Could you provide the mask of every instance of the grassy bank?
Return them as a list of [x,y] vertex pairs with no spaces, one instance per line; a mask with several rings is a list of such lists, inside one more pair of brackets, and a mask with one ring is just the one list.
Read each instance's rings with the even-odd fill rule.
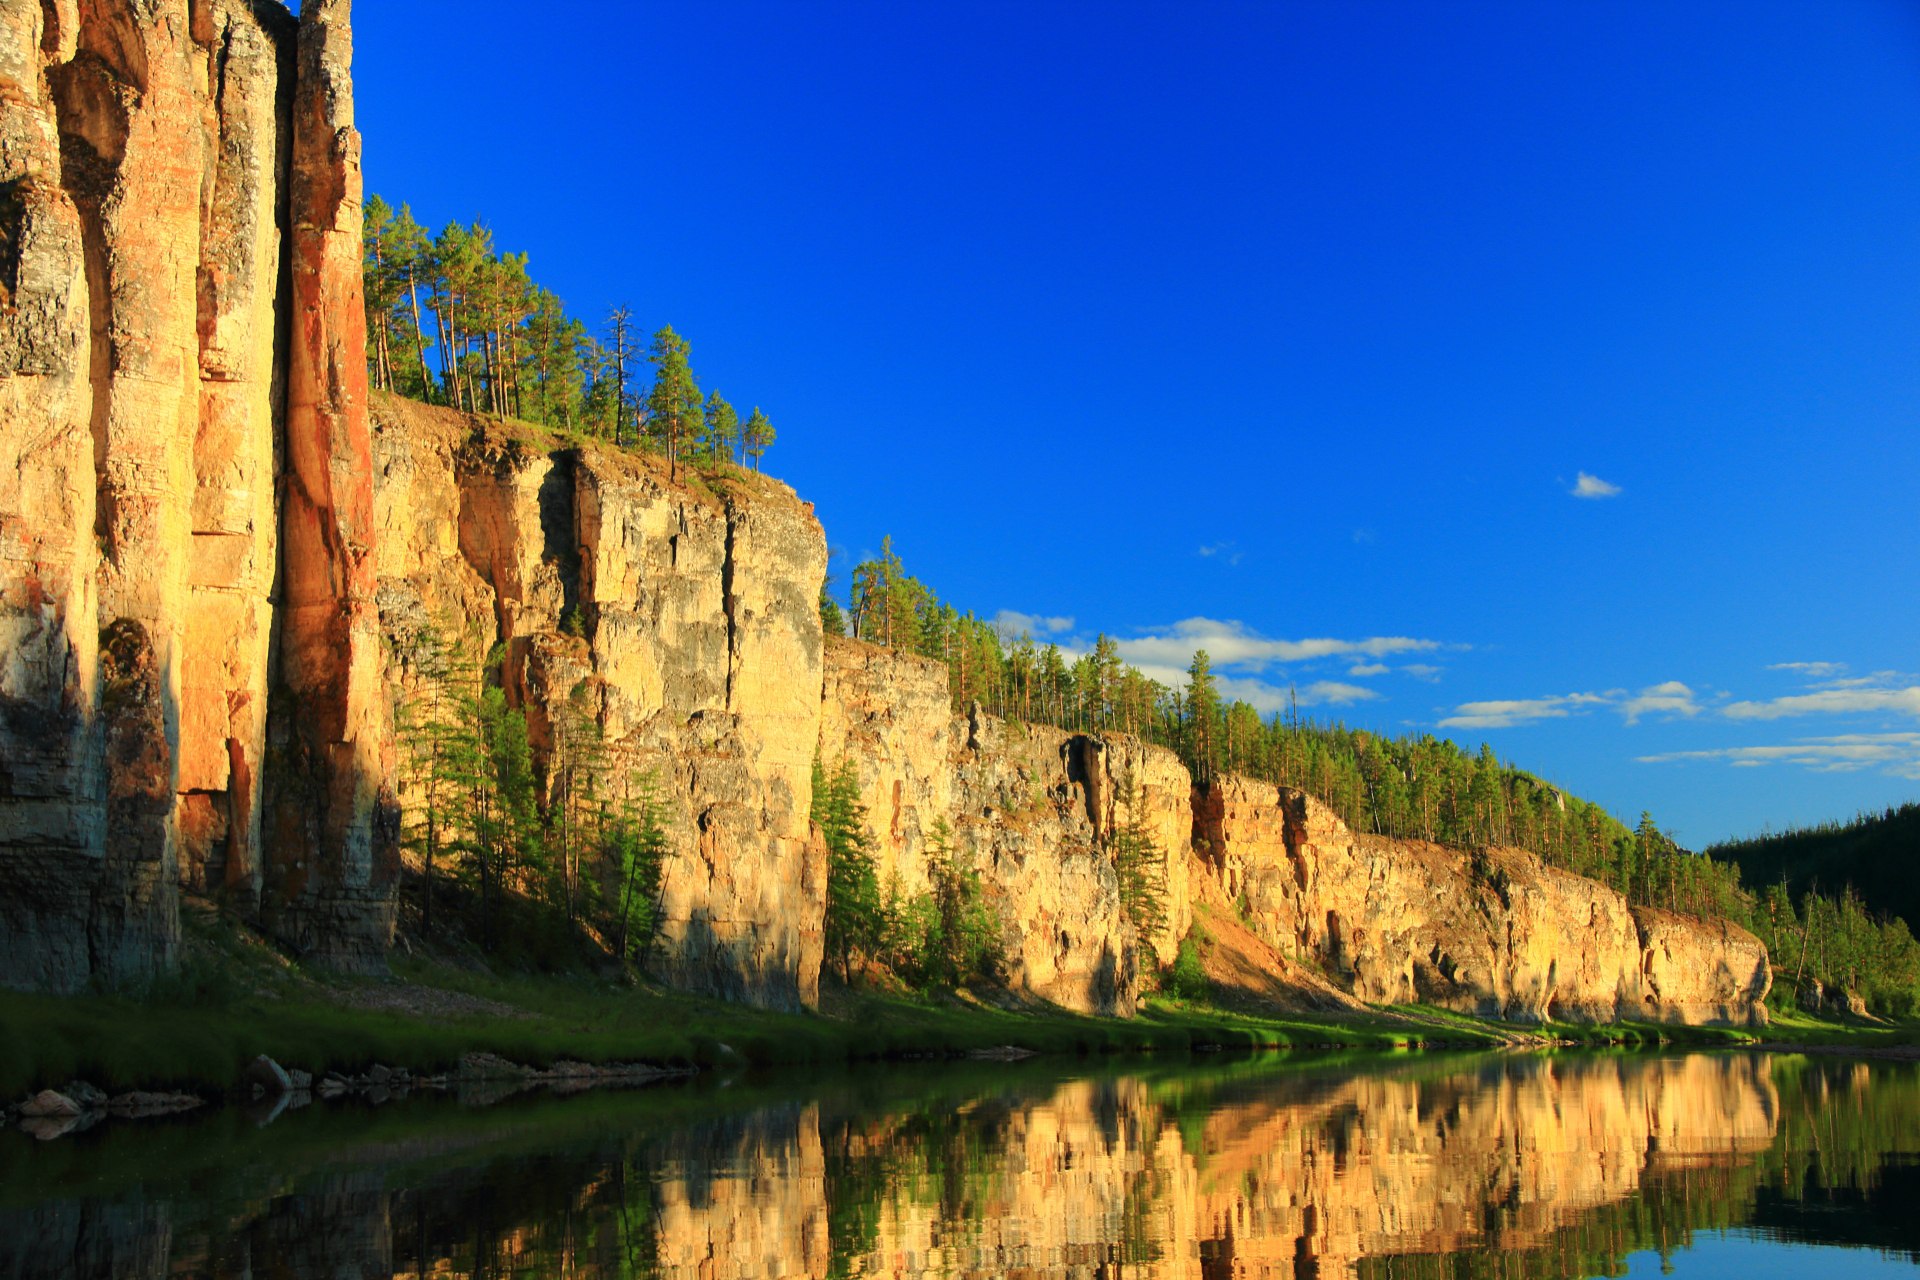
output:
[[[1262,1016],[1155,998],[1136,1019],[1089,1018],[1064,1012],[1001,1009],[953,997],[919,999],[844,993],[830,1002],[831,1015],[770,1013],[643,987],[622,987],[583,977],[491,977],[421,962],[402,962],[394,982],[294,979],[238,991],[221,984],[124,996],[48,997],[0,993],[0,1098],[18,1098],[30,1089],[82,1078],[107,1089],[166,1088],[227,1091],[257,1053],[314,1072],[359,1072],[378,1062],[420,1073],[449,1069],[466,1053],[481,1051],[538,1067],[565,1060],[709,1067],[727,1065],[818,1065],[952,1055],[1009,1044],[1047,1055],[1172,1054],[1262,1048],[1402,1052],[1427,1046],[1487,1047],[1513,1043],[1728,1046],[1755,1041],[1754,1033],[1724,1028],[1527,1026],[1496,1024],[1432,1009],[1344,1017]],[[1900,1035],[1797,1023],[1789,1032],[1797,1042]]]
[[[1460,1047],[1497,1044],[1502,1034],[1468,1025],[1424,1027],[1386,1017],[1342,1021],[1258,1018],[1200,1007],[1157,1004],[1130,1020],[994,1008],[957,999],[921,1000],[863,994],[838,1000],[833,1016],[770,1013],[644,988],[623,989],[585,979],[534,977],[499,979],[413,964],[402,968],[403,987],[313,982],[297,990],[219,998],[0,995],[0,1098],[16,1098],[32,1088],[83,1078],[111,1091],[135,1088],[231,1089],[257,1053],[311,1071],[360,1072],[376,1062],[421,1073],[451,1068],[465,1052],[487,1052],[536,1067],[567,1059],[593,1063],[639,1061],[678,1066],[843,1064],[852,1061],[953,1055],[1010,1044],[1042,1054],[1184,1053],[1215,1048],[1336,1048],[1390,1051],[1441,1040]],[[354,1004],[366,992],[468,996],[474,1012],[420,1014]]]
[[1856,1027],[1788,1018],[1770,1032],[1630,1024],[1601,1026],[1500,1024],[1432,1008],[1317,1015],[1265,1013],[1155,997],[1132,1019],[1088,1017],[1047,1008],[1004,1008],[954,995],[920,997],[831,990],[821,1014],[770,1013],[606,978],[578,965],[556,972],[489,972],[470,955],[396,956],[392,980],[357,980],[307,973],[250,932],[208,911],[188,917],[188,960],[179,974],[138,993],[60,998],[0,992],[0,1103],[79,1079],[109,1090],[182,1089],[206,1094],[231,1092],[256,1054],[314,1073],[359,1073],[377,1063],[421,1074],[451,1069],[465,1053],[485,1052],[538,1068],[560,1061],[641,1062],[680,1067],[830,1065],[959,1055],[1008,1045],[1055,1057],[1257,1050],[1393,1053],[1433,1047],[1474,1048],[1520,1045],[1727,1047],[1757,1041],[1876,1046],[1915,1042],[1916,1027]]

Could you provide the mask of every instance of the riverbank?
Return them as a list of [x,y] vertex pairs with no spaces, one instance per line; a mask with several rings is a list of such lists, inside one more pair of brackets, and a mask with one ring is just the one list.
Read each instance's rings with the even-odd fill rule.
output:
[[331,1073],[352,1078],[379,1068],[422,1076],[456,1072],[462,1059],[481,1053],[538,1070],[562,1063],[643,1063],[670,1069],[811,1065],[962,1056],[1010,1049],[1038,1055],[1187,1054],[1222,1050],[1301,1049],[1403,1053],[1428,1048],[1679,1043],[1704,1046],[1751,1043],[1753,1034],[1726,1028],[1510,1026],[1429,1010],[1379,1011],[1363,1015],[1272,1015],[1155,998],[1135,1019],[1092,1018],[1055,1010],[997,1007],[961,993],[924,997],[834,991],[823,1014],[779,1014],[579,976],[491,976],[420,961],[401,961],[392,980],[354,980],[289,974],[273,984],[243,983],[227,972],[202,975],[136,995],[54,997],[0,993],[0,1099],[11,1101],[79,1079],[111,1094],[134,1090],[188,1092],[213,1100],[241,1095],[248,1066],[261,1054],[319,1081]]
[[1785,1017],[1771,1031],[1644,1024],[1538,1026],[1497,1023],[1431,1008],[1286,1012],[1260,1005],[1152,997],[1134,1019],[1082,1016],[1048,1006],[1009,1005],[997,994],[889,992],[828,986],[820,1013],[774,1013],[671,992],[636,978],[575,965],[559,972],[491,971],[469,950],[397,951],[390,979],[356,979],[306,970],[241,926],[209,911],[196,914],[182,971],[139,992],[59,997],[0,992],[0,1108],[79,1080],[109,1096],[136,1092],[191,1095],[209,1103],[252,1098],[247,1071],[262,1054],[316,1082],[398,1072],[414,1079],[457,1076],[477,1056],[545,1075],[614,1066],[679,1072],[741,1067],[812,1066],[984,1056],[1090,1057],[1123,1054],[1184,1055],[1255,1050],[1398,1054],[1437,1049],[1633,1046],[1736,1047],[1771,1042],[1876,1048],[1915,1043],[1915,1028],[1848,1026]]

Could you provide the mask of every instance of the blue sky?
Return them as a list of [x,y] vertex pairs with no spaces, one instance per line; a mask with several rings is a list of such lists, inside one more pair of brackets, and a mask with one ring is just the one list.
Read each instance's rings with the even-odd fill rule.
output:
[[579,3],[540,18],[520,3],[362,0],[356,78],[369,186],[433,223],[478,217],[590,322],[620,302],[689,336],[702,384],[769,412],[781,436],[767,464],[819,507],[841,575],[890,532],[909,569],[964,608],[1024,615],[1065,644],[1112,633],[1140,666],[1172,672],[1203,644],[1249,700],[1277,707],[1292,687],[1315,714],[1390,731],[1428,728],[1496,751],[1633,819],[1645,807],[1690,845],[1920,796],[1920,6],[1875,0],[1830,4],[1091,4]]

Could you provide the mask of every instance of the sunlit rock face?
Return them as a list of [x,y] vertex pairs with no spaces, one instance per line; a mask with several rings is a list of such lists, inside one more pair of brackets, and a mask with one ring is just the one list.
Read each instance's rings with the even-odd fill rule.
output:
[[608,450],[563,448],[539,433],[382,397],[375,408],[381,615],[400,662],[395,685],[408,687],[407,656],[426,629],[464,634],[477,654],[501,646],[506,692],[527,713],[537,759],[548,761],[570,713],[590,717],[603,733],[621,778],[652,772],[669,807],[673,855],[666,868],[661,933],[650,958],[654,972],[677,987],[792,1010],[817,1002],[825,871],[810,833],[811,765],[820,733],[822,662],[817,600],[826,560],[825,537],[810,507],[774,480],[741,474],[696,485],[671,483],[663,461]]
[[[384,720],[365,525],[371,513],[361,342],[359,159],[352,118],[345,2],[318,0],[297,20],[275,5],[209,0],[100,5],[4,0],[0,12],[0,415],[0,892],[0,982],[61,990],[134,977],[170,963],[177,941],[177,884],[222,895],[319,959],[359,968],[384,963],[392,868]],[[265,839],[269,716],[277,706],[290,726],[282,795],[308,797]]]
[[1007,722],[979,713],[953,715],[946,664],[850,640],[833,640],[827,649],[820,754],[829,770],[851,761],[860,786],[881,879],[905,896],[926,891],[935,833],[943,827],[958,864],[978,872],[1003,924],[1001,947],[1006,979],[1011,988],[1081,1012],[1128,1013],[1137,1003],[1139,977],[1133,928],[1125,920],[1108,840],[1117,827],[1138,822],[1165,856],[1166,920],[1144,944],[1159,963],[1171,962],[1192,918],[1185,851],[1191,833],[1190,776],[1172,753],[1121,734],[1093,736]]
[[1736,926],[1629,908],[1625,898],[1602,884],[1549,867],[1524,850],[1494,848],[1475,854],[1423,842],[1354,835],[1326,805],[1301,792],[1228,776],[1197,792],[1196,846],[1228,889],[1244,902],[1256,933],[1282,953],[1311,957],[1357,997],[1375,1003],[1427,1002],[1466,1012],[1521,1021],[1610,1021],[1623,1018],[1692,1023],[1710,1021],[1763,1025],[1770,973],[1761,944]]

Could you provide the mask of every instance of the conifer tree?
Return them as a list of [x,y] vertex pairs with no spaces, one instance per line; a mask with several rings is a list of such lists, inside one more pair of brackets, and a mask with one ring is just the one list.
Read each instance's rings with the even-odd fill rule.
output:
[[859,798],[858,776],[850,759],[829,776],[817,756],[813,768],[813,822],[820,827],[827,850],[827,902],[824,931],[826,953],[839,961],[843,981],[851,985],[852,959],[856,953],[870,959],[878,952],[885,933],[885,911],[870,841],[866,831],[866,810]]
[[1126,822],[1116,825],[1108,838],[1108,851],[1114,865],[1122,910],[1136,934],[1136,946],[1150,952],[1152,939],[1165,929],[1167,918],[1166,852],[1159,848],[1140,816],[1139,796],[1131,773],[1123,779],[1119,807],[1126,815]]
[[648,357],[655,370],[655,380],[647,400],[648,425],[668,458],[670,479],[677,479],[677,468],[682,442],[692,437],[704,424],[704,403],[688,361],[691,346],[670,327],[666,325],[654,335]]
[[708,396],[704,410],[704,431],[701,443],[701,455],[708,459],[733,461],[739,441],[741,426],[735,409],[716,389]]
[[760,470],[762,458],[775,441],[776,433],[770,421],[757,405],[752,411],[743,429],[742,438],[743,448],[756,472]]

